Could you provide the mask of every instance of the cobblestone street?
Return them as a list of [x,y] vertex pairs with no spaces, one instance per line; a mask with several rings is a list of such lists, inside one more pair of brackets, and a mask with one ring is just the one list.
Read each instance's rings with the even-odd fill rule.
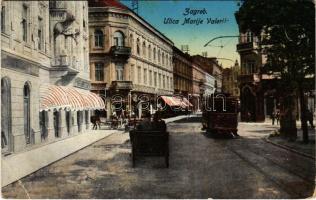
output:
[[198,118],[192,118],[187,121],[186,119],[168,124],[168,130],[170,134],[170,168],[165,168],[164,159],[147,157],[137,160],[136,167],[132,168],[130,153],[129,133],[116,133],[24,178],[1,189],[4,198],[304,198],[312,196],[314,191],[315,164],[313,159],[301,156],[266,142],[262,139],[277,127],[266,124],[249,123],[240,123],[238,128],[241,137],[237,139],[215,139],[207,137],[201,132],[201,124]]

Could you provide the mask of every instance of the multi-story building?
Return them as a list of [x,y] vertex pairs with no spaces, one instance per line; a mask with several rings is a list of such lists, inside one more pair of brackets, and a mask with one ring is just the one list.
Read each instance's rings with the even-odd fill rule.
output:
[[122,4],[115,0],[89,1],[89,29],[91,37],[90,44],[90,62],[92,89],[95,93],[102,95],[106,92],[107,112],[108,118],[115,108],[114,104],[109,100],[114,96],[118,94],[123,98],[123,105],[119,104],[124,110],[129,110],[135,113],[140,113],[139,105],[141,95],[146,94],[152,105],[154,105],[154,100],[156,95],[169,95],[173,94],[173,81],[172,47],[174,43],[134,12]]
[[221,92],[222,90],[222,68],[219,64],[216,58],[211,58],[205,57],[198,55],[193,55],[192,58],[193,62],[197,63],[204,71],[211,75],[215,78],[215,91],[217,92]]
[[237,60],[236,59],[235,65],[230,68],[224,68],[222,74],[223,79],[222,88],[223,92],[228,93],[234,97],[239,98],[240,92],[239,94],[238,77],[240,73],[240,68]]
[[266,117],[270,117],[273,111],[277,109],[278,102],[278,98],[276,98],[275,89],[276,84],[274,79],[273,81],[270,76],[260,73],[262,67],[266,61],[265,55],[262,52],[259,47],[258,37],[253,34],[254,33],[247,31],[249,32],[243,33],[241,31],[239,42],[237,45],[237,50],[240,55],[241,67],[241,73],[239,76],[240,100],[241,121],[264,121]]
[[173,66],[174,86],[174,93],[176,94],[180,94],[186,96],[191,95],[193,92],[193,72],[191,59],[189,54],[185,53],[182,52],[182,51],[175,47],[173,47]]
[[206,86],[205,87],[206,79],[206,73],[197,63],[193,62],[192,65],[193,87],[192,95],[190,99],[191,102],[193,102],[193,110],[198,112],[201,111],[202,107],[202,99],[204,95]]
[[89,118],[90,110],[98,108],[102,109],[103,104],[99,97],[89,92],[90,87],[89,76],[88,37],[87,20],[87,1],[2,1],[1,8],[1,90],[1,138],[3,154],[13,153],[61,139],[72,136],[89,128],[90,122]]

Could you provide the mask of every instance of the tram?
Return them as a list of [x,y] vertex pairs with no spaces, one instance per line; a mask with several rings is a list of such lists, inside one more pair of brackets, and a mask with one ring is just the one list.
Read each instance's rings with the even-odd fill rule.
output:
[[204,103],[202,115],[202,120],[203,130],[206,130],[206,133],[214,136],[227,135],[233,137],[239,136],[237,127],[238,125],[238,101],[236,98],[232,97],[227,94],[222,93],[220,94],[215,94],[204,99]]

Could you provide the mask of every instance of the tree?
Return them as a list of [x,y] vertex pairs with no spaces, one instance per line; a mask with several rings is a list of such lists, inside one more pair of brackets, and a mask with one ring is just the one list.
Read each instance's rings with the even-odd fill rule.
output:
[[[308,142],[308,133],[306,115],[307,106],[304,99],[304,93],[308,87],[309,82],[314,82],[315,70],[315,11],[315,6],[312,0],[245,0],[236,15],[240,28],[242,32],[250,31],[259,37],[261,49],[267,56],[267,61],[263,68],[262,72],[267,73],[277,73],[280,78],[280,88],[290,94],[296,93],[299,95],[301,110],[301,119],[304,142]],[[282,123],[281,128],[282,131]]]

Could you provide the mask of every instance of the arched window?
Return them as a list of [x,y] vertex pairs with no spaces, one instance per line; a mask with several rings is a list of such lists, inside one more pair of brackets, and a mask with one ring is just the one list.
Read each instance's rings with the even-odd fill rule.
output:
[[1,141],[2,153],[8,152],[11,151],[12,134],[11,109],[11,88],[10,79],[6,77],[5,77],[1,79]]
[[103,47],[104,43],[104,37],[103,33],[100,29],[96,29],[94,33],[95,37],[95,47]]
[[151,59],[151,45],[149,45],[148,48],[148,58]]
[[124,34],[122,32],[118,31],[117,30],[114,34],[114,45],[117,46],[124,46]]
[[137,40],[137,54],[140,55],[140,41],[138,37]]
[[158,51],[158,62],[159,64],[161,59],[160,50],[158,50]]
[[146,44],[144,40],[142,47],[143,51],[143,55],[145,59],[146,56]]
[[30,87],[28,83],[25,83],[24,86],[23,90],[24,102],[24,132],[27,144],[30,144],[32,140],[31,135],[30,118],[30,100]]
[[155,62],[156,58],[156,49],[154,47],[153,52],[153,59]]
[[162,51],[162,64],[164,64],[165,56],[164,58],[164,53]]

